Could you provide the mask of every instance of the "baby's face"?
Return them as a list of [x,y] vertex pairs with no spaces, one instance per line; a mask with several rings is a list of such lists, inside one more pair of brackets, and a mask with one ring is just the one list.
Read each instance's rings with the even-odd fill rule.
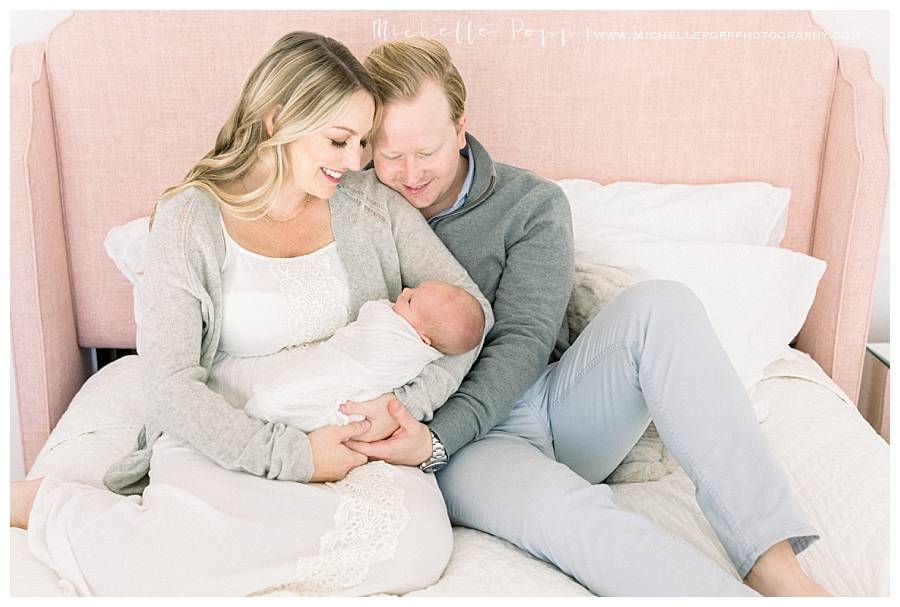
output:
[[431,341],[424,334],[427,319],[435,312],[435,305],[438,299],[432,289],[427,284],[414,288],[404,288],[397,300],[393,305],[393,310],[413,326],[427,344]]

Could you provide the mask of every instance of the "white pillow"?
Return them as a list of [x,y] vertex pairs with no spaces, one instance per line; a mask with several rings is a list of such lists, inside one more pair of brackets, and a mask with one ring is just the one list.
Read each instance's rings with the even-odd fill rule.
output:
[[[668,241],[605,243],[591,241],[588,245],[582,242],[580,257],[576,257],[576,286],[570,306],[570,322],[582,323],[590,303],[577,301],[590,290],[582,286],[586,282],[599,284],[592,291],[603,293],[604,302],[609,300],[616,284],[625,285],[655,278],[678,281],[691,288],[703,304],[715,331],[746,389],[750,390],[762,376],[763,368],[781,356],[804,323],[826,264],[821,260],[785,249],[732,243]],[[579,290],[578,271],[589,276]]]
[[650,239],[731,242],[755,245],[778,246],[785,234],[790,194],[790,188],[779,188],[763,182],[742,182],[700,185],[618,182],[605,185],[582,179],[566,179],[557,182],[567,196],[572,211],[576,246],[584,239],[614,241],[626,237],[639,240]]
[[122,225],[111,228],[104,242],[107,253],[120,271],[133,285],[133,310],[136,327],[136,347],[140,354],[140,325],[142,304],[141,281],[145,265],[145,255],[149,234],[149,217],[142,217]]

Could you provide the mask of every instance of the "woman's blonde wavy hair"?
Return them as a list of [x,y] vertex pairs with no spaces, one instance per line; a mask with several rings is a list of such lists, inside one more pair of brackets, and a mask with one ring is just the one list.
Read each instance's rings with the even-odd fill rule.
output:
[[[262,57],[247,78],[236,106],[217,136],[215,147],[192,168],[181,183],[164,191],[164,197],[194,186],[202,188],[220,200],[239,218],[254,219],[263,215],[280,192],[287,169],[286,145],[300,137],[323,128],[335,117],[347,109],[355,92],[363,90],[371,94],[375,104],[373,132],[380,121],[381,107],[373,82],[363,66],[343,44],[329,37],[314,33],[299,31],[285,35]],[[220,184],[242,178],[258,160],[270,169],[268,178],[255,190],[236,195],[224,191]],[[267,112],[279,105],[283,106],[275,118],[271,137],[267,132],[264,119]]]

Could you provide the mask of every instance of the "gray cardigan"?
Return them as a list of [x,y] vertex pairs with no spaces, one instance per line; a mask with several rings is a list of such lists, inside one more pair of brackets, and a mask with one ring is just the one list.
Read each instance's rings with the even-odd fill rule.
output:
[[[146,406],[144,427],[139,434],[136,449],[110,467],[103,480],[108,488],[120,494],[138,494],[147,484],[153,445],[163,432],[184,440],[223,467],[273,479],[308,482],[314,469],[308,436],[297,428],[252,418],[205,385],[218,348],[222,326],[222,291],[221,270],[225,254],[224,237],[217,200],[201,188],[190,188],[159,201],[149,239],[143,283],[144,303],[141,340],[142,378]],[[373,172],[347,174],[329,203],[334,238],[348,277],[350,293],[350,320],[355,319],[362,304],[370,300],[395,299],[404,286],[414,286],[428,279],[442,280],[466,289],[481,302],[486,320],[485,335],[493,325],[493,312],[476,285],[430,229],[421,214],[396,193],[378,183]],[[480,346],[466,354],[444,357],[426,366],[420,375],[394,393],[415,418],[426,422],[458,387],[480,351]]]

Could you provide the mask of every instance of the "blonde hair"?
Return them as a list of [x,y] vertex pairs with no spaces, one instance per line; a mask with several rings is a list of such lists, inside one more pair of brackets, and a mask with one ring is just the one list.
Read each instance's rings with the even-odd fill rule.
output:
[[[344,45],[334,39],[319,34],[299,31],[285,35],[260,59],[247,78],[236,106],[218,134],[214,148],[195,164],[181,183],[164,191],[163,196],[173,194],[192,186],[203,188],[224,203],[239,218],[252,219],[263,215],[277,198],[283,184],[288,164],[286,146],[300,137],[318,130],[349,107],[352,95],[361,90],[372,94],[375,105],[373,132],[380,119],[381,107],[374,84],[362,65]],[[235,195],[222,190],[221,184],[243,177],[258,160],[270,169],[267,179],[255,190]],[[266,132],[265,115],[280,104],[281,108],[275,118],[271,136]]]
[[465,111],[466,87],[445,45],[434,39],[417,37],[404,40],[386,42],[379,45],[365,58],[364,65],[374,82],[378,96],[383,106],[395,101],[410,101],[415,99],[424,84],[430,81],[440,86],[444,92],[449,104],[452,122],[456,125]]

